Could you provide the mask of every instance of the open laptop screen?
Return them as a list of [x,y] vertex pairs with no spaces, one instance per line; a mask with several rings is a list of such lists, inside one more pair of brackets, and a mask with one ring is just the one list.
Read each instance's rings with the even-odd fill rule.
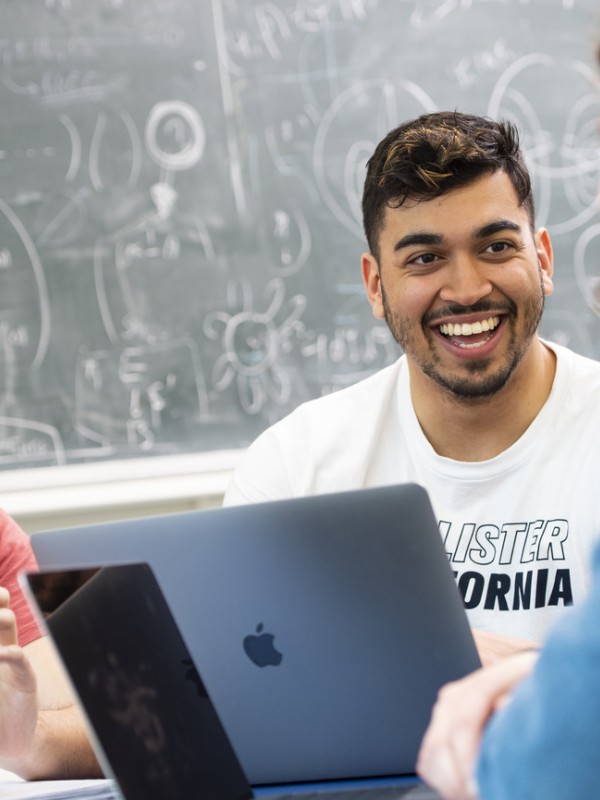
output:
[[126,800],[179,800],[201,796],[218,800],[244,800],[253,794],[154,576],[147,564],[131,564],[93,569],[32,573],[23,576],[25,590],[48,628],[90,722],[98,755],[106,772],[114,778]]

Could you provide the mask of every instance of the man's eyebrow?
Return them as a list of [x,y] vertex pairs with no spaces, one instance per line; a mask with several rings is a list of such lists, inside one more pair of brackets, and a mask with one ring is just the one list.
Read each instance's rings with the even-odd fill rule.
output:
[[[418,231],[406,235],[396,242],[393,252],[397,252],[404,248],[414,246],[423,246],[439,245],[444,243],[445,239],[443,235],[431,232],[423,231]],[[513,221],[505,219],[501,219],[488,223],[475,231],[472,238],[476,240],[485,238],[491,235],[504,231],[512,231],[516,233],[522,233],[522,227]]]
[[416,245],[438,245],[443,243],[444,239],[443,235],[427,232],[414,232],[403,237],[394,245],[394,253],[404,248]]
[[522,227],[518,224],[511,220],[500,219],[487,224],[483,226],[473,233],[473,239],[482,239],[500,232],[507,231],[512,231],[518,233],[522,233]]

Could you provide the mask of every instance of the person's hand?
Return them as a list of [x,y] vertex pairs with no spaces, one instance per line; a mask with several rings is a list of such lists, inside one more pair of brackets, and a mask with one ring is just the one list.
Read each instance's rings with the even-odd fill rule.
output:
[[102,772],[91,746],[84,720],[75,701],[64,670],[47,636],[43,636],[20,648],[18,643],[16,618],[9,606],[9,592],[0,586],[0,768],[14,773],[27,780],[101,777]]
[[539,643],[532,640],[474,629],[472,632],[481,662],[483,666],[490,666],[500,660],[517,653],[524,651],[535,650],[539,647]]
[[435,789],[447,800],[476,800],[478,793],[475,778],[476,764],[482,732],[490,715],[507,701],[513,687],[531,672],[537,659],[537,652],[529,651],[504,658],[491,666],[480,669],[463,679],[446,685],[440,691],[433,709],[431,721],[423,739],[417,761],[417,770],[422,779]]
[[9,607],[9,592],[0,586],[0,758],[19,756],[29,748],[34,736],[38,715],[38,702],[36,678],[33,669],[25,652],[17,643],[17,626],[14,614]]

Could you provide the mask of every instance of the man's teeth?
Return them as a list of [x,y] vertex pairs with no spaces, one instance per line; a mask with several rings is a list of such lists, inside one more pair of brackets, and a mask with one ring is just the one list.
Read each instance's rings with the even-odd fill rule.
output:
[[500,323],[500,317],[496,316],[487,319],[470,324],[471,323],[454,324],[450,323],[441,325],[440,330],[441,333],[448,336],[470,336],[475,334],[479,334],[483,332],[493,331]]

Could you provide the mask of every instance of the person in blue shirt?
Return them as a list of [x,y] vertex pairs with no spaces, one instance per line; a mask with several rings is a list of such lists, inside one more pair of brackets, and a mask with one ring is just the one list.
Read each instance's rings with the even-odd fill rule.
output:
[[600,546],[595,552],[593,586],[586,601],[570,609],[554,627],[541,650],[511,656],[443,688],[434,708],[431,722],[422,744],[417,767],[420,775],[447,800],[588,800],[600,797],[600,667]]

